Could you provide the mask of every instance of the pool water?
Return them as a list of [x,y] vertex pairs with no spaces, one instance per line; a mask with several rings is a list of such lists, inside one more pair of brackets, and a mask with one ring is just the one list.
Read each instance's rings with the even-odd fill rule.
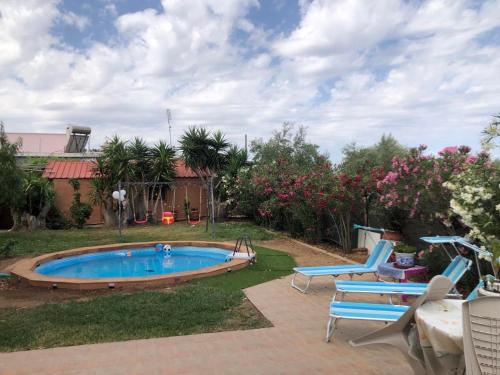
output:
[[103,278],[126,277],[145,277],[200,269],[226,262],[232,252],[214,247],[201,247],[183,246],[181,247],[172,247],[171,252],[158,251],[154,247],[148,248],[117,250],[92,253],[52,260],[37,267],[35,271],[44,275],[75,278]]

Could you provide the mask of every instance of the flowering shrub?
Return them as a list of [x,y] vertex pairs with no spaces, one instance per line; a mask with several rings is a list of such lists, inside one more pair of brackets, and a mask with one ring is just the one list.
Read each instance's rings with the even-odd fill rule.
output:
[[449,225],[447,218],[451,192],[446,186],[446,182],[463,171],[467,166],[478,162],[478,157],[469,155],[470,148],[463,146],[459,147],[451,146],[445,148],[438,153],[438,157],[424,154],[427,146],[421,145],[417,148],[411,149],[406,157],[395,157],[392,162],[392,170],[377,184],[382,193],[379,201],[387,208],[395,207],[404,212],[407,218],[418,218],[422,220],[432,220],[437,218]]
[[[474,163],[469,163],[467,167],[460,173],[452,177],[449,182],[445,183],[445,187],[451,191],[452,198],[450,202],[450,210],[452,214],[457,216],[463,224],[467,226],[470,230],[468,237],[479,242],[490,249],[496,251],[500,244],[500,176],[499,171],[495,169],[487,154],[482,152]],[[495,256],[494,262],[497,269],[499,263]]]

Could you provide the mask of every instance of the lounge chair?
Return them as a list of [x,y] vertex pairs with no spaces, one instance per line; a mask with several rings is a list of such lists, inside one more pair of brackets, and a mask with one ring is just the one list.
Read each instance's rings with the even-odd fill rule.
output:
[[[303,293],[306,293],[313,277],[322,276],[331,276],[336,277],[340,275],[349,275],[352,281],[353,274],[360,275],[368,273],[377,273],[377,268],[379,264],[387,262],[393,250],[394,245],[392,241],[384,240],[380,240],[374,248],[371,254],[365,264],[353,265],[320,266],[318,267],[296,267],[292,270],[296,273],[292,279],[291,286]],[[300,274],[308,278],[306,285],[303,287],[298,286],[295,281],[298,274]]]
[[[342,293],[342,296],[347,293],[366,293],[396,295],[421,295],[426,291],[428,284],[424,283],[411,282],[407,283],[366,281],[355,281],[339,280],[335,282],[335,291],[333,300],[335,300],[337,293]],[[458,282],[472,265],[472,261],[459,255],[457,255],[448,265],[442,274],[450,279],[455,287]],[[456,297],[461,295],[457,293],[448,294],[448,297]]]
[[392,345],[400,349],[414,369],[416,373],[425,373],[420,362],[409,355],[409,347],[408,336],[411,325],[416,309],[426,301],[438,300],[442,299],[446,296],[453,286],[450,279],[441,275],[437,275],[429,283],[425,293],[416,299],[411,306],[386,304],[364,303],[340,301],[332,301],[330,308],[330,318],[328,322],[326,341],[330,341],[336,325],[340,319],[368,320],[390,322],[392,323],[378,330],[354,340],[350,341],[351,345],[356,346],[371,344],[387,344]]

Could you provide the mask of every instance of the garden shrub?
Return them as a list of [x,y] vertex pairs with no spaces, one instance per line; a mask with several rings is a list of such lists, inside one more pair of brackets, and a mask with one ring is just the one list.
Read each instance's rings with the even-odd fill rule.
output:
[[92,208],[90,204],[81,202],[81,193],[79,192],[80,186],[80,182],[76,179],[70,179],[69,182],[74,189],[73,198],[72,204],[70,208],[70,212],[73,220],[77,228],[81,229],[87,220],[90,216],[92,212]]
[[71,227],[71,222],[67,220],[65,216],[54,206],[52,206],[47,215],[46,221],[46,225],[47,229],[55,230],[59,230],[68,229]]
[[0,256],[6,258],[10,257],[12,254],[13,249],[14,251],[14,246],[15,246],[17,242],[16,241],[12,239],[8,239],[1,245],[0,246]]

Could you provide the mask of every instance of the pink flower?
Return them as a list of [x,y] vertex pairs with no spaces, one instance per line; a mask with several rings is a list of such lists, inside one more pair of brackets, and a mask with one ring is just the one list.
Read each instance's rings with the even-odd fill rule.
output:
[[388,173],[384,179],[385,182],[389,182],[393,183],[396,182],[398,175],[397,173],[390,171],[392,172],[388,172]]
[[266,187],[264,190],[265,193],[271,193],[273,192],[273,188],[271,187]]
[[458,152],[459,150],[457,146],[449,146],[442,149],[442,150],[437,153],[441,156],[442,156],[446,154],[454,154]]
[[476,156],[471,156],[473,155],[469,156],[466,158],[466,162],[471,164],[476,162],[478,159],[478,157]]
[[423,258],[425,254],[425,251],[421,250],[418,254],[418,258]]

